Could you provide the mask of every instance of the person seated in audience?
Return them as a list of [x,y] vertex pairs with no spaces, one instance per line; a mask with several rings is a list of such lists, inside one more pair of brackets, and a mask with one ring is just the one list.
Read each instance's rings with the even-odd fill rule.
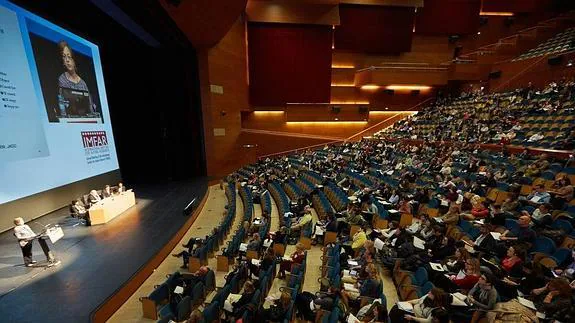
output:
[[519,227],[516,232],[512,232],[509,230],[507,230],[501,234],[500,239],[502,241],[516,241],[520,243],[527,244],[532,244],[535,239],[536,235],[535,231],[530,228],[531,218],[525,215],[519,216],[518,223]]
[[286,236],[287,238],[287,231],[288,231],[287,227],[283,226],[281,226],[278,231],[275,232],[272,239],[274,244],[276,243],[283,244],[285,241]]
[[480,235],[471,243],[474,250],[477,251],[496,254],[497,242],[491,233],[493,230],[493,226],[489,224],[485,224],[480,226],[479,227],[480,231]]
[[91,190],[89,194],[88,199],[90,203],[90,205],[93,205],[101,201],[102,199],[96,190]]
[[[342,294],[339,286],[329,286],[327,292],[312,293],[305,291],[296,295],[295,305],[298,313],[302,316],[305,321],[315,321],[316,317],[316,314],[319,310],[330,311],[337,306],[343,313],[347,313],[347,308],[342,298]],[[335,300],[339,300],[337,304]]]
[[269,216],[267,213],[263,212],[262,213],[261,217],[256,220],[254,220],[251,224],[249,231],[249,233],[252,233],[259,232],[260,228],[265,227],[266,225],[269,221]]
[[536,184],[538,185],[534,185],[534,191],[525,198],[521,197],[520,196],[520,200],[526,203],[534,206],[538,206],[545,203],[549,203],[551,198],[550,194],[546,191],[545,186],[542,184]]
[[268,322],[283,322],[286,317],[289,307],[291,303],[291,295],[287,292],[283,291],[280,295],[279,299],[275,300],[273,304],[268,308],[263,309],[263,303],[257,314],[254,321],[259,322],[259,321]]
[[360,322],[367,322],[371,323],[380,322],[388,322],[388,313],[387,308],[383,305],[379,299],[377,299],[371,304],[366,305],[359,310],[356,316]]
[[504,181],[508,179],[509,175],[505,167],[503,165],[500,169],[493,174],[493,178],[497,181],[499,182]]
[[262,241],[259,235],[259,233],[254,233],[248,243],[246,251],[254,251],[259,252],[260,249],[262,245]]
[[441,288],[446,291],[450,292],[454,292],[458,290],[463,290],[467,291],[474,287],[478,281],[480,276],[480,266],[479,259],[471,258],[465,261],[464,269],[460,270],[457,274],[453,274],[446,277],[443,273],[435,274],[433,281],[435,286]]
[[491,273],[482,273],[480,276],[478,281],[468,293],[467,296],[466,303],[470,306],[466,307],[459,307],[453,315],[454,321],[461,322],[470,321],[475,322],[479,321],[480,318],[485,316],[485,312],[493,309],[497,301],[498,296],[498,292],[494,286],[496,279]]
[[545,287],[538,289],[532,291],[535,296],[535,305],[538,310],[546,315],[546,319],[564,322],[564,317],[568,312],[568,311],[573,305],[573,293],[570,286],[569,281],[563,278],[553,278]]
[[[183,263],[181,267],[179,267],[183,269],[188,268],[189,260],[191,258],[199,258],[200,256],[200,252],[203,245],[203,240],[199,239],[196,239],[195,242],[196,247],[192,251],[191,247],[183,246],[188,248],[188,250],[184,250],[179,253],[173,254],[171,255],[173,256],[177,258],[183,257]],[[189,240],[187,245],[191,245]],[[193,243],[191,246],[193,247]]]
[[363,248],[365,242],[367,241],[367,237],[365,231],[363,227],[360,227],[358,231],[356,232],[352,238],[351,248],[352,252],[351,255],[353,256],[358,253],[359,253],[360,249]]
[[471,211],[471,214],[462,214],[461,216],[464,218],[468,220],[478,220],[487,218],[489,214],[489,210],[487,207],[485,202],[478,202],[474,204],[473,203],[473,207]]
[[501,206],[501,211],[512,217],[515,217],[517,213],[517,210],[520,204],[518,199],[518,195],[516,192],[512,192],[504,201]]
[[458,247],[455,252],[453,256],[448,257],[445,264],[449,272],[458,272],[461,270],[465,269],[465,267],[467,260],[471,258],[471,256],[468,250],[464,247]]
[[521,277],[521,269],[525,256],[524,252],[521,248],[517,247],[510,246],[507,250],[506,256],[501,260],[501,268],[504,272],[502,273],[507,276],[516,277]]
[[571,258],[558,265],[557,267],[553,269],[554,275],[564,277],[570,280],[571,280],[575,279],[575,249],[572,249],[571,256]]
[[102,192],[103,199],[104,198],[108,198],[112,196],[113,194],[112,190],[110,186],[111,185],[105,185],[105,187]]
[[551,203],[554,209],[560,210],[564,208],[566,204],[567,204],[573,199],[574,195],[574,189],[568,177],[562,174],[556,181],[554,185],[554,190],[549,192],[554,195],[551,200]]
[[538,263],[534,264],[531,262],[524,262],[521,267],[520,277],[515,277],[507,276],[500,280],[496,281],[495,287],[499,292],[501,299],[505,301],[516,298],[520,293],[523,295],[530,295],[534,289],[543,288],[547,283],[547,279],[544,274],[547,269]]
[[272,248],[267,248],[264,255],[257,265],[252,262],[248,263],[249,268],[251,276],[254,277],[258,277],[261,270],[262,271],[267,271],[274,264],[275,256],[274,252]]
[[235,318],[241,318],[246,310],[248,310],[248,306],[250,303],[255,293],[256,289],[252,280],[247,280],[244,284],[243,288],[243,292],[241,295],[235,294],[230,294],[225,301],[224,308],[228,315],[230,315]]
[[459,221],[460,215],[460,205],[456,203],[451,203],[448,212],[441,216],[436,218],[436,220],[438,219],[443,223],[448,226],[452,225],[456,225]]
[[455,253],[456,247],[454,239],[450,237],[445,236],[443,233],[443,227],[436,230],[438,230],[441,234],[441,239],[439,244],[426,244],[428,248],[428,254],[433,261],[441,261],[447,257]]
[[399,308],[396,303],[389,312],[389,322],[394,323],[401,323],[411,321],[422,322],[431,322],[432,320],[433,313],[440,310],[446,310],[450,304],[449,295],[439,288],[433,288],[430,292],[420,298],[408,301],[406,302],[411,304],[413,308],[413,312],[408,312]]
[[290,236],[299,236],[303,228],[312,221],[312,217],[311,208],[307,205],[304,210],[304,214],[290,227],[290,232],[291,230]]
[[292,265],[296,264],[300,264],[304,261],[305,257],[305,248],[303,244],[298,242],[295,246],[296,250],[290,255],[289,260],[285,259],[282,260],[278,273],[278,278],[283,279],[284,279],[286,275],[285,274],[286,271],[291,271],[291,269]]
[[378,271],[374,264],[370,264],[365,268],[368,274],[367,278],[361,281],[356,282],[354,288],[346,289],[343,293],[347,298],[351,300],[355,300],[360,297],[379,298],[381,289],[382,291],[382,283],[379,277]]
[[505,221],[507,217],[507,213],[506,213],[501,209],[501,205],[497,204],[492,204],[490,210],[490,215],[488,219],[491,224],[495,226],[505,226]]
[[[533,214],[531,214],[531,220],[534,225],[535,229],[542,229],[550,225],[554,221],[550,212],[551,208],[551,204],[541,204],[538,208],[534,210]],[[522,211],[521,214],[529,217],[529,213],[526,211]]]

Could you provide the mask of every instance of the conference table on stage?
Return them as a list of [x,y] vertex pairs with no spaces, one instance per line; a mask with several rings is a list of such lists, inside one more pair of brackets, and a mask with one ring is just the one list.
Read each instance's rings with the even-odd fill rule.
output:
[[128,190],[128,191],[106,198],[95,204],[90,207],[89,212],[90,219],[92,225],[104,224],[110,221],[131,207],[136,203],[135,199],[135,195],[132,190]]

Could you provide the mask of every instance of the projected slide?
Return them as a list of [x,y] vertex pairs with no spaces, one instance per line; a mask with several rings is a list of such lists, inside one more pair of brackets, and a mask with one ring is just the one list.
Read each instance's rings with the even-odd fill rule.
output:
[[4,0],[0,1],[0,204],[8,202],[47,190],[118,169],[118,165],[108,108],[98,47],[90,42],[67,31]]

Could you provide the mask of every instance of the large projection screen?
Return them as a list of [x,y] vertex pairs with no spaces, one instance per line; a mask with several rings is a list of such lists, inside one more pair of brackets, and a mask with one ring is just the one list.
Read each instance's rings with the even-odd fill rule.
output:
[[92,43],[4,0],[0,0],[0,232],[13,226],[12,220],[16,215],[31,219],[66,205],[71,199],[84,194],[84,190],[108,181],[119,180],[119,170],[98,47]]

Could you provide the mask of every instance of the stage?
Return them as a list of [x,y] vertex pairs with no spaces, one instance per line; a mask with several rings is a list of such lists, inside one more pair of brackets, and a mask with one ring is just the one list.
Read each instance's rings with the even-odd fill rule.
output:
[[69,216],[68,208],[64,208],[29,223],[30,227],[38,233],[41,229],[41,224],[58,223],[64,228],[65,237],[51,247],[58,259],[62,262],[60,266],[47,268],[45,258],[39,245],[35,242],[33,248],[34,260],[39,261],[34,268],[24,267],[21,251],[11,230],[0,234],[0,317],[7,322],[89,322],[91,312],[112,295],[158,252],[178,231],[189,218],[182,215],[182,211],[193,198],[197,196],[199,202],[207,192],[208,183],[206,178],[186,182],[133,187],[136,194],[136,205],[106,224],[88,227],[81,225],[75,225],[76,221]]

